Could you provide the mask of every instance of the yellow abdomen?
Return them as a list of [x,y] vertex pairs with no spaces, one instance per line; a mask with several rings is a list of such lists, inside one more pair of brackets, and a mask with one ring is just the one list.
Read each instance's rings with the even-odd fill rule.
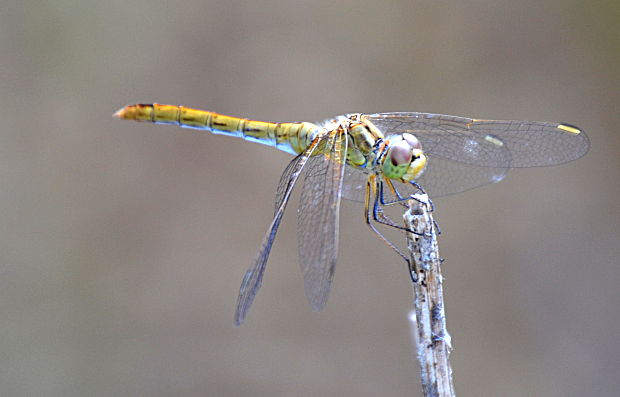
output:
[[144,121],[160,124],[173,124],[188,128],[206,130],[216,134],[221,134],[238,137],[272,146],[284,151],[295,154],[302,152],[324,128],[308,122],[294,123],[274,123],[251,120],[223,115],[212,112],[194,109],[181,106],[154,104],[136,104],[127,106],[114,113],[116,117],[129,120]]

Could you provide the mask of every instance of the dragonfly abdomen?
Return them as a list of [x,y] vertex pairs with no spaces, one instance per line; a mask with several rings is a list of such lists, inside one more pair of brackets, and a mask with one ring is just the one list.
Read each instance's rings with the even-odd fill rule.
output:
[[250,120],[231,116],[222,115],[217,113],[173,105],[155,104],[142,104],[128,105],[117,112],[115,116],[124,119],[152,122],[158,124],[172,124],[187,128],[206,130],[216,134],[220,134],[237,137],[275,147],[286,152],[294,154],[300,153],[308,147],[312,141],[324,128],[308,122],[276,123]]

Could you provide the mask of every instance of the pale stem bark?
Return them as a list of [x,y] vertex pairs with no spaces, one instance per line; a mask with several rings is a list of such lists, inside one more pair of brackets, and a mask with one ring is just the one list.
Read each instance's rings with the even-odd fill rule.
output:
[[455,397],[452,375],[452,371],[449,361],[449,355],[452,348],[450,336],[447,331],[442,288],[441,260],[438,253],[437,236],[437,229],[434,223],[427,195],[420,194],[415,196],[419,201],[409,200],[409,208],[403,216],[406,227],[420,234],[407,233],[408,248],[410,256],[410,270],[413,282],[414,298],[414,309],[410,315],[413,338],[415,342],[417,356],[421,369],[421,381],[425,397]]

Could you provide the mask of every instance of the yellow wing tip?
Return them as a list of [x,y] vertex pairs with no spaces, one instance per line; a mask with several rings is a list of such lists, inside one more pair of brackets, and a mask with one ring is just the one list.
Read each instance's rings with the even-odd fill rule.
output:
[[567,124],[559,124],[556,128],[576,135],[581,133],[581,130],[578,128],[574,126]]

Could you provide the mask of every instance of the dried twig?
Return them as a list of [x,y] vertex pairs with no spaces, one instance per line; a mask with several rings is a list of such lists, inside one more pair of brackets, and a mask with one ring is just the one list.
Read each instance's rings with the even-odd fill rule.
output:
[[410,271],[413,282],[415,311],[411,311],[412,331],[416,345],[417,356],[421,369],[421,378],[423,390],[425,397],[434,397],[455,396],[451,368],[449,361],[449,354],[451,350],[451,341],[449,333],[447,332],[442,289],[441,260],[438,253],[437,232],[433,219],[428,197],[423,194],[415,195],[416,200],[409,200],[409,208],[403,216],[407,227],[419,234],[407,233],[408,248],[410,253]]

